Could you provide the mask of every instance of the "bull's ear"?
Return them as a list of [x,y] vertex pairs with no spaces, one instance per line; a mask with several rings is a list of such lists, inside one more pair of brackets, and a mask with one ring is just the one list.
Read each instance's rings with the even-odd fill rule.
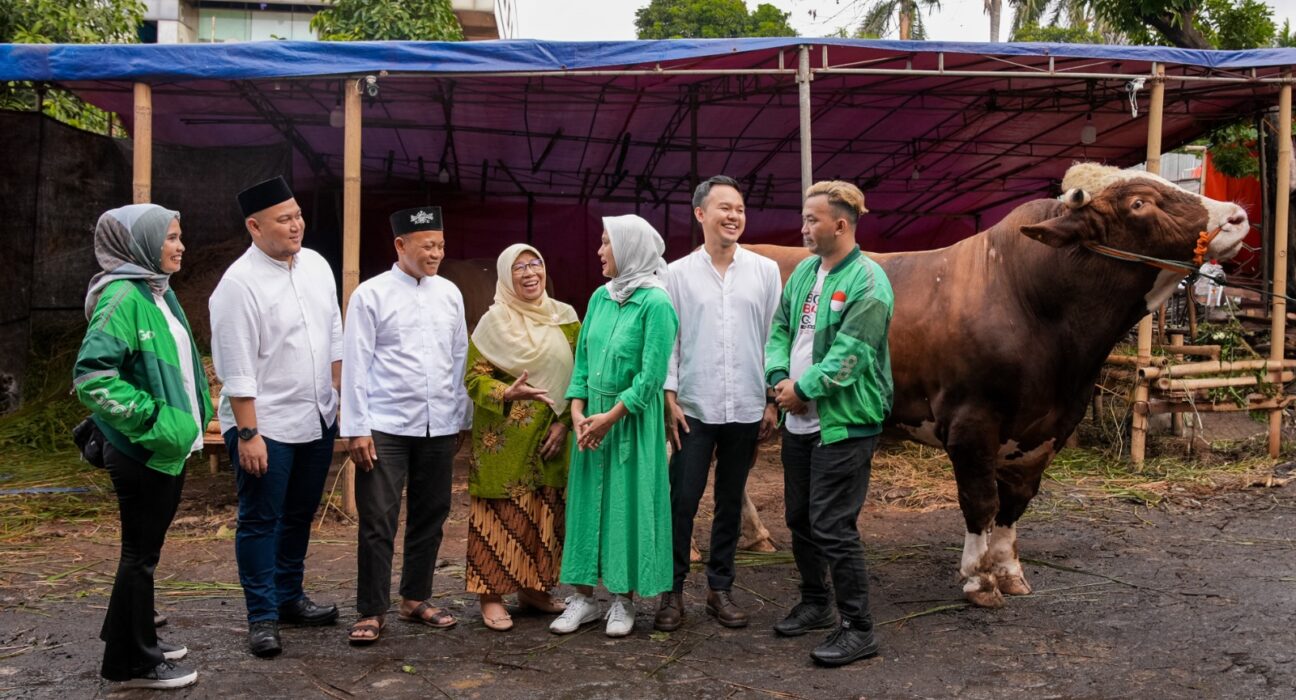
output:
[[1082,231],[1083,219],[1079,215],[1065,214],[1036,224],[1022,225],[1021,234],[1055,248],[1060,248],[1083,239]]

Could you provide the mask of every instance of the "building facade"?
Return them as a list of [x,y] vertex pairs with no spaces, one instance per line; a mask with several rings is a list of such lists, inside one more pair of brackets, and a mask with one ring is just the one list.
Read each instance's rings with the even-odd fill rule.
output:
[[[141,39],[146,43],[218,43],[275,40],[310,41],[318,38],[310,26],[311,17],[330,3],[314,0],[263,0],[259,2],[229,2],[222,0],[146,0],[145,24],[141,29]],[[514,37],[516,30],[515,0],[450,0],[467,40],[488,40]]]

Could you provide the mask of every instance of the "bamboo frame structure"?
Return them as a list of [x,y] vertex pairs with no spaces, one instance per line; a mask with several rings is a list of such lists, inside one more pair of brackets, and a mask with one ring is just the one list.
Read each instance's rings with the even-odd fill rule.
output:
[[[1261,380],[1255,374],[1237,377],[1209,377],[1173,378],[1165,377],[1153,380],[1157,389],[1168,392],[1190,392],[1195,390],[1258,385]],[[1277,377],[1279,381],[1284,383],[1296,378],[1296,374],[1290,371],[1283,371]]]
[[[1290,190],[1290,171],[1292,160],[1291,136],[1292,130],[1291,101],[1292,96],[1291,73],[1289,69],[1282,74],[1288,80],[1281,85],[1279,95],[1278,151],[1277,176],[1274,219],[1274,248],[1272,252],[1273,268],[1272,322],[1270,358],[1281,363],[1284,357],[1286,321],[1286,298],[1287,284],[1288,226]],[[1268,441],[1269,457],[1276,458],[1280,455],[1281,444],[1282,410],[1275,408],[1269,412]]]
[[137,81],[134,85],[134,129],[132,135],[133,167],[132,177],[132,202],[136,204],[151,202],[152,144],[152,122],[153,110],[151,85]]
[[[1148,114],[1149,118],[1146,165],[1147,172],[1160,175],[1162,127],[1164,104],[1164,65],[1157,64],[1154,70]],[[1131,460],[1137,466],[1142,464],[1145,458],[1148,423],[1147,415],[1136,410],[1132,419],[1130,450]],[[1137,353],[1140,367],[1150,366],[1153,326],[1152,316],[1148,315],[1139,322]],[[1148,385],[1145,380],[1136,380],[1133,391],[1133,404],[1136,408],[1149,400]]]

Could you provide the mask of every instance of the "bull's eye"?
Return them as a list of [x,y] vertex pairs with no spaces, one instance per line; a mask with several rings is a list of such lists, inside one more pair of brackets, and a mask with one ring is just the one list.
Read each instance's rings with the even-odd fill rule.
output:
[[1136,199],[1132,202],[1131,207],[1134,210],[1138,210],[1142,208],[1145,204],[1144,200],[1140,199]]

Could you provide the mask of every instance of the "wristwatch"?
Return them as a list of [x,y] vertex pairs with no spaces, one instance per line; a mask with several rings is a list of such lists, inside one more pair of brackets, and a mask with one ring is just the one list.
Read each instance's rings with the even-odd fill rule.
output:
[[258,434],[258,431],[256,427],[252,427],[248,428],[239,428],[237,432],[238,438],[242,441],[246,441],[250,440]]

